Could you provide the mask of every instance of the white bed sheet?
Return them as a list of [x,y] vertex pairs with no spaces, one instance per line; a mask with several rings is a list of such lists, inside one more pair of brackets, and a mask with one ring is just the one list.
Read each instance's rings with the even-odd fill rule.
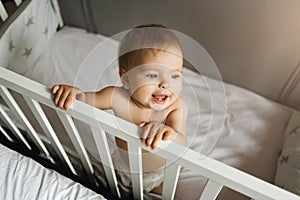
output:
[[[269,100],[249,91],[230,84],[224,84],[226,95],[226,113],[224,126],[221,134],[213,148],[207,155],[218,160],[268,181],[274,182],[276,165],[284,131],[292,113],[291,109]],[[117,54],[118,42],[111,40],[101,43],[107,37],[87,33],[83,30],[64,26],[53,38],[47,48],[37,60],[32,68],[27,70],[24,75],[50,87],[54,84],[60,83],[71,84],[85,90],[92,91],[100,89],[105,86],[119,84],[117,62]],[[221,130],[211,125],[211,106],[210,95],[216,97],[220,102],[215,104],[216,111],[215,120],[222,120],[224,107],[222,92],[223,86],[222,82],[214,80],[187,69],[183,69],[185,79],[182,96],[186,100],[189,107],[188,130],[188,139],[190,147],[198,152],[202,144],[215,144],[214,136]],[[182,169],[179,178],[175,199],[198,199],[206,180],[187,169]],[[81,135],[90,153],[97,158],[98,155],[91,135],[84,129]],[[244,197],[225,189],[221,192],[220,199],[242,199]],[[112,151],[116,148],[112,140],[110,146]],[[207,135],[208,127],[212,131]],[[208,91],[206,83],[211,86]],[[94,49],[97,44],[98,48]]]
[[75,200],[83,199],[104,200],[104,197],[87,188],[82,185],[71,180],[50,169],[46,168],[30,158],[29,158],[9,149],[6,147],[0,144],[0,199],[20,200],[47,199],[64,199]]

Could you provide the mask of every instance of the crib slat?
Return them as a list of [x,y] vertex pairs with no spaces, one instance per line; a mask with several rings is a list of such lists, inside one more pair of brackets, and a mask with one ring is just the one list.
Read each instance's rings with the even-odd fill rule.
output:
[[2,20],[5,21],[8,17],[8,15],[4,6],[2,2],[0,0],[0,15]]
[[132,185],[134,199],[143,199],[143,188],[142,165],[141,148],[132,143],[127,143],[128,147],[128,153],[130,169]]
[[47,149],[30,123],[20,108],[10,93],[7,88],[1,85],[0,86],[0,93],[2,97],[10,109],[19,117],[25,128],[27,133],[36,145],[45,155],[50,161],[54,163],[54,161],[50,155]]
[[67,115],[60,110],[56,110],[57,113],[70,138],[79,157],[82,163],[84,169],[87,173],[89,177],[87,177],[91,180],[92,180],[92,176],[91,176],[94,172],[92,165],[82,141],[78,131],[71,117],[72,116]]
[[102,162],[106,177],[112,193],[120,198],[121,198],[120,192],[118,187],[117,184],[117,180],[113,164],[109,149],[108,143],[107,140],[106,133],[98,127],[91,126],[92,131],[95,143]]
[[178,178],[179,176],[180,166],[175,163],[172,163],[169,161],[166,162],[165,176],[164,180],[163,187],[162,199],[164,200],[169,199],[173,199],[175,194]]
[[33,113],[35,117],[39,123],[45,134],[46,134],[58,156],[62,161],[65,161],[73,174],[77,175],[77,174],[71,162],[62,145],[54,131],[45,114],[40,105],[37,101],[25,96],[23,97]]
[[0,117],[2,120],[6,125],[12,132],[15,136],[17,138],[23,142],[26,147],[30,150],[32,149],[31,147],[20,131],[15,124],[10,118],[1,106],[0,107]]
[[205,200],[209,199],[213,200],[216,199],[223,186],[223,185],[216,182],[211,179],[209,179],[203,191],[199,200]]
[[2,132],[5,137],[11,142],[15,142],[14,141],[9,135],[3,128],[0,124],[0,132]]
[[18,7],[22,2],[22,0],[14,0],[15,3]]

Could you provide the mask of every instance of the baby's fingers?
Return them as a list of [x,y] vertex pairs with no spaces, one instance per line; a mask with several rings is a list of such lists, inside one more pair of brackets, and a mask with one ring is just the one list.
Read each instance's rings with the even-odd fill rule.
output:
[[156,149],[158,146],[159,142],[161,139],[164,132],[164,129],[159,128],[154,126],[150,131],[150,133],[149,133],[145,143],[147,147],[148,146],[152,148],[152,149]]
[[162,138],[164,141],[171,140],[171,133],[170,132],[166,132],[163,136]]
[[137,126],[142,127],[143,127],[147,125],[149,123],[144,121],[142,122]]
[[57,107],[61,98],[61,96],[64,90],[58,86],[59,87],[53,87],[52,91],[56,92],[52,94],[56,95],[54,97],[54,103]]
[[73,93],[69,93],[66,97],[66,98],[63,105],[62,104],[63,108],[63,109],[68,110],[69,110],[70,106],[71,107],[75,97],[71,94]]
[[54,85],[51,90],[52,94],[56,94],[57,90],[59,89],[59,85]]
[[57,102],[57,106],[63,109],[65,109],[66,98],[67,99],[69,97],[70,93],[66,90],[62,90],[64,91],[57,91],[61,93],[60,94],[59,98]]
[[[150,143],[152,149],[156,149],[159,145],[160,140],[161,141],[164,134],[164,130],[159,131],[154,137],[152,137],[151,145]],[[149,137],[148,139],[150,139]]]
[[[151,124],[146,124],[148,125],[144,126],[143,135],[142,133],[141,139],[142,143],[147,144],[145,142],[147,138],[148,136],[149,138],[149,134],[150,132],[152,127]],[[140,123],[139,127],[142,127]]]
[[68,110],[71,107],[73,99],[74,98],[71,92],[67,89],[59,88],[60,89],[56,91],[55,97],[54,101],[55,105],[62,109]]
[[170,140],[174,140],[176,137],[177,132],[176,134],[176,132],[168,131],[167,131],[163,134],[162,139],[163,140],[165,141]]

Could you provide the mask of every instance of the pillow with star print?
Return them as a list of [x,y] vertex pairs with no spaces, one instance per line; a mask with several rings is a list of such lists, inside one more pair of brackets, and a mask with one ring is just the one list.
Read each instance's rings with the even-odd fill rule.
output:
[[288,125],[286,130],[284,142],[282,148],[278,161],[275,183],[278,186],[282,188],[292,192],[300,196],[300,112],[295,111]]
[[49,0],[31,0],[26,7],[11,23],[7,28],[2,25],[0,32],[0,66],[5,67],[20,74],[24,72],[27,67],[28,69],[41,54],[46,47],[50,40],[56,32],[58,24],[58,20]]

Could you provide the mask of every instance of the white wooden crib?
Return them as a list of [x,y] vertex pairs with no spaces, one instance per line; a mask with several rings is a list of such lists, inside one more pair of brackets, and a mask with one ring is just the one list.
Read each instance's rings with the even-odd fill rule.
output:
[[[25,127],[26,132],[40,150],[49,160],[53,160],[51,155],[24,115],[20,108],[10,93],[8,89],[15,91],[22,94],[42,127],[45,131],[59,158],[66,162],[73,173],[77,174],[62,145],[58,139],[39,104],[44,104],[55,109],[63,123],[76,149],[85,171],[89,174],[89,178],[93,179],[94,171],[82,142],[71,117],[72,116],[91,125],[93,131],[93,135],[103,162],[108,183],[112,192],[119,195],[116,177],[108,148],[105,132],[121,138],[128,142],[129,157],[131,170],[142,172],[141,165],[141,148],[144,148],[156,154],[140,142],[137,126],[111,115],[80,102],[76,101],[74,108],[67,112],[57,109],[53,103],[49,88],[19,75],[4,68],[0,68],[1,76],[1,96],[12,111],[13,110],[19,116]],[[159,151],[159,155],[168,160],[172,160],[177,159],[172,163],[168,163],[165,173],[164,186],[162,199],[172,199],[176,188],[176,183],[180,167],[186,167],[195,171],[209,179],[200,199],[215,199],[223,186],[233,189],[255,199],[299,199],[299,197],[280,188],[207,157],[192,150],[186,150],[184,147],[174,143],[170,143],[169,145]],[[142,173],[134,173],[133,180],[133,190],[135,199],[140,199],[143,197],[142,182]],[[21,141],[30,149],[31,148],[10,118],[1,109],[1,117],[5,118],[8,126],[13,133],[17,134],[17,138]],[[10,140],[12,140],[9,135],[4,135]],[[122,124],[122,130],[118,129],[120,124]]]
[[[97,180],[94,167],[85,146],[73,120],[76,119],[89,125],[92,131],[93,138],[100,156],[108,187],[114,195],[121,198],[120,189],[117,179],[112,160],[107,135],[121,138],[128,142],[128,152],[132,183],[133,199],[143,199],[144,195],[142,183],[142,169],[141,150],[145,149],[166,159],[167,161],[163,189],[162,199],[173,199],[175,194],[178,179],[181,168],[186,168],[207,178],[208,180],[202,193],[200,198],[201,200],[212,199],[216,199],[222,188],[226,187],[236,191],[254,199],[276,199],[280,200],[285,199],[293,200],[300,199],[300,197],[265,181],[201,154],[195,150],[189,149],[172,142],[163,142],[162,147],[155,151],[148,148],[141,143],[139,137],[139,128],[133,124],[118,118],[113,115],[97,109],[76,100],[72,108],[67,112],[55,107],[49,88],[12,71],[6,66],[0,66],[0,94],[7,107],[17,116],[18,123],[8,115],[4,106],[0,107],[0,117],[2,122],[0,128],[1,132],[10,142],[21,143],[29,150],[33,149],[32,145],[36,146],[39,150],[38,154],[48,160],[55,164],[57,159],[65,163],[69,170],[75,175],[79,176],[81,174],[75,166],[66,148],[60,141],[58,137],[41,106],[42,105],[54,109],[65,129],[75,149],[75,153],[78,157],[83,169],[91,183]],[[18,102],[12,94],[15,92],[21,94],[46,136],[46,138],[39,134],[27,118]],[[63,23],[60,15],[57,0],[52,0],[52,5],[58,15],[57,22],[61,27]],[[0,3],[0,9],[1,17],[5,25],[8,16],[2,3]],[[26,9],[24,4],[32,4],[38,2],[33,0],[22,1],[16,0],[15,3],[22,6]],[[45,143],[49,143],[54,150],[50,150]]]

